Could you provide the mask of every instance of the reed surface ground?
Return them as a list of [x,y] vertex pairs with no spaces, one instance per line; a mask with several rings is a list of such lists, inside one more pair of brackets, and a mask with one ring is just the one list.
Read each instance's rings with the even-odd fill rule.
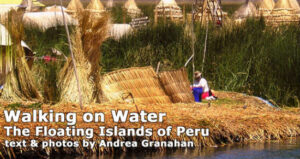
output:
[[[47,113],[51,108],[55,112],[77,112],[77,118],[76,128],[94,128],[95,132],[95,136],[93,140],[103,139],[108,141],[115,140],[134,140],[138,141],[145,139],[156,141],[168,141],[176,139],[178,140],[193,141],[197,147],[215,146],[220,145],[233,143],[258,142],[262,142],[285,139],[289,137],[295,137],[300,135],[300,110],[295,108],[281,109],[272,107],[266,104],[255,97],[233,92],[216,92],[216,95],[220,97],[217,101],[199,103],[181,104],[139,105],[137,105],[139,111],[143,110],[147,112],[166,112],[167,116],[163,123],[113,123],[111,116],[111,110],[129,110],[129,112],[138,112],[134,104],[114,103],[97,104],[85,105],[83,110],[76,104],[58,104],[53,106],[45,104],[40,105],[33,102],[25,102],[21,104],[11,103],[4,101],[0,101],[1,105],[0,112],[0,127],[1,125],[0,139],[2,144],[4,140],[24,140],[36,139],[40,141],[45,140],[63,140],[82,141],[85,137],[36,137],[32,136],[28,137],[7,137],[2,126],[16,126],[22,128],[30,128],[32,132],[35,132],[34,127],[41,125],[51,128],[66,128],[66,123],[9,123],[5,123],[3,109],[16,109],[27,112],[32,112],[33,108],[41,109]],[[208,128],[210,132],[209,137],[189,137],[185,135],[177,136],[173,130],[171,136],[165,137],[160,137],[155,134],[150,137],[120,137],[116,136],[110,137],[98,137],[99,130],[98,129],[99,126],[111,127],[116,126],[124,128],[138,128],[142,126],[146,128],[152,128],[154,133],[159,128],[165,128],[168,126],[175,128],[178,126],[184,126],[188,128]],[[82,148],[78,150],[40,149],[35,152],[45,153],[45,151],[53,152],[57,152],[85,154],[112,152],[113,148],[101,148],[97,147],[93,149],[86,149]],[[82,118],[83,112],[104,112],[106,121],[103,123],[83,123]],[[8,152],[17,154],[21,152],[17,149],[7,149],[2,145],[0,148],[3,154],[8,155]],[[22,151],[32,151],[32,149],[27,148]],[[124,148],[120,151],[126,151]]]

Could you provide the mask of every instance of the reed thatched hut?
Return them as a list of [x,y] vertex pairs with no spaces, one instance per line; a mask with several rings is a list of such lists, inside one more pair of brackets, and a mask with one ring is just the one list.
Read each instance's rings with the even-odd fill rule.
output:
[[63,14],[64,14],[65,20],[67,25],[77,25],[78,22],[68,14],[66,13],[62,13],[61,11],[50,11],[46,12],[26,12],[23,17],[23,22],[25,27],[30,28],[34,28],[44,31],[50,28],[64,25]]
[[201,6],[198,10],[198,11],[195,16],[195,19],[200,21],[203,22],[212,21],[217,22],[221,22],[223,19],[224,18],[228,16],[227,12],[224,12],[221,7],[218,0],[213,0],[207,1],[209,0],[204,0],[203,6]]
[[236,12],[235,10],[234,17],[236,20],[240,20],[244,19],[248,17],[252,17],[256,16],[258,12],[255,6],[251,1],[247,0],[245,4],[240,7]]
[[275,5],[275,4],[274,0],[263,0],[259,2],[258,8],[258,12],[260,16],[269,16]]
[[175,21],[182,20],[183,18],[182,10],[181,9],[178,5],[175,0],[161,0],[155,8],[154,12],[156,17],[161,17],[170,19]]
[[106,4],[107,9],[108,8],[112,8],[114,5],[114,4],[113,0],[108,0]]
[[87,10],[91,12],[98,13],[105,12],[105,9],[103,5],[100,0],[91,0],[87,7],[86,8]]
[[123,69],[112,72],[104,75],[101,83],[101,87],[104,95],[110,102],[133,102],[141,104],[147,104],[162,103],[160,104],[168,103],[172,103],[170,98],[165,92],[158,79],[158,77],[152,67],[144,67],[138,68],[134,67],[134,68]]
[[171,99],[173,103],[190,103],[194,102],[194,98],[192,92],[190,88],[190,84],[187,71],[183,68],[182,69],[170,71],[167,71],[159,73],[159,79],[166,93]]
[[84,8],[80,0],[71,0],[67,7],[67,8],[66,12],[73,16],[74,17],[78,16],[77,15],[77,13],[81,12],[85,9]]
[[292,5],[289,0],[278,0],[268,18],[267,17],[267,21],[269,24],[276,25],[291,23],[299,22],[299,18],[297,14],[297,12]]
[[139,9],[135,1],[136,0],[127,0],[125,4],[124,3],[124,8],[129,16],[133,18],[135,18],[141,15],[142,15],[142,13],[141,9]]

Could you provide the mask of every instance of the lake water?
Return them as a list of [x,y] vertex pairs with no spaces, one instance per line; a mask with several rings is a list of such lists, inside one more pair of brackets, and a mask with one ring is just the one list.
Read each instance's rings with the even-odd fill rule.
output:
[[159,158],[160,159],[179,159],[183,158],[216,159],[269,159],[267,158],[274,159],[300,159],[300,138],[295,139],[290,139],[286,141],[279,142],[259,143],[240,144],[236,144],[219,147],[214,147],[206,148],[201,150],[195,149],[189,149],[171,150],[166,152],[144,153],[129,152],[125,153],[110,155],[97,156],[83,157],[77,156],[79,157],[69,157],[65,156],[59,157],[55,157],[55,159],[106,159],[140,159],[142,158],[147,159]]

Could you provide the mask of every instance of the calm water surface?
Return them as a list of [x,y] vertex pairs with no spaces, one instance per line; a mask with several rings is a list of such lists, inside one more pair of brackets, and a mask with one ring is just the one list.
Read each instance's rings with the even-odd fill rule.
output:
[[118,154],[110,155],[97,156],[83,157],[75,157],[65,156],[55,157],[55,159],[116,159],[143,159],[141,158],[148,159],[158,158],[161,159],[179,159],[183,158],[210,159],[270,159],[300,159],[300,138],[295,139],[290,139],[286,141],[282,142],[259,143],[241,144],[237,144],[220,147],[214,147],[206,148],[202,150],[194,149],[183,149],[171,151],[164,152],[148,153],[136,153],[130,152]]

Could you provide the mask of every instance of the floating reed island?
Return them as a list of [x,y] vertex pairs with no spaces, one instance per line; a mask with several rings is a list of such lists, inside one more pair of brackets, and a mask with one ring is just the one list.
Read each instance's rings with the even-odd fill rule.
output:
[[[243,94],[231,92],[217,92],[216,90],[215,94],[220,97],[219,100],[211,102],[182,104],[184,103],[170,104],[137,104],[111,103],[95,104],[85,105],[83,110],[76,104],[60,104],[52,106],[44,104],[40,105],[31,102],[17,104],[4,101],[0,101],[1,105],[0,122],[1,127],[6,126],[16,126],[22,128],[29,127],[33,133],[36,126],[48,126],[48,128],[66,128],[67,123],[15,123],[5,123],[3,111],[6,109],[17,109],[23,112],[32,112],[32,108],[39,108],[48,113],[51,108],[55,112],[77,112],[77,121],[76,128],[93,128],[95,136],[91,139],[83,137],[36,137],[32,136],[28,137],[7,137],[3,129],[1,129],[0,136],[1,144],[6,140],[26,140],[35,139],[39,141],[46,141],[50,139],[54,141],[78,141],[79,143],[83,140],[97,141],[97,145],[93,148],[84,148],[81,143],[77,148],[25,148],[7,148],[2,144],[0,148],[2,157],[7,157],[16,158],[16,156],[49,156],[57,154],[77,155],[85,155],[109,153],[120,151],[160,151],[168,149],[164,147],[152,148],[142,148],[139,146],[136,148],[131,148],[121,147],[117,148],[109,147],[99,147],[99,140],[112,141],[135,141],[139,142],[143,140],[156,141],[193,141],[196,148],[200,148],[235,143],[258,142],[262,142],[274,140],[282,140],[291,137],[295,137],[300,135],[300,109],[288,110],[270,106],[256,97],[250,96]],[[152,128],[154,132],[160,128],[165,128],[171,125],[176,131],[175,127],[182,126],[189,128],[209,128],[209,136],[205,137],[201,136],[190,137],[186,135],[177,136],[175,131],[168,137],[159,137],[155,132],[153,136],[143,137],[122,137],[118,136],[102,137],[98,137],[100,125],[109,128],[116,126],[119,128],[139,128],[143,125],[145,129]],[[134,112],[140,111],[160,113],[161,112],[166,112],[167,116],[162,123],[132,123],[128,122],[122,123],[113,123],[111,115],[111,110],[127,110]],[[101,123],[83,123],[82,118],[83,112],[103,112],[105,115],[105,122]]]

